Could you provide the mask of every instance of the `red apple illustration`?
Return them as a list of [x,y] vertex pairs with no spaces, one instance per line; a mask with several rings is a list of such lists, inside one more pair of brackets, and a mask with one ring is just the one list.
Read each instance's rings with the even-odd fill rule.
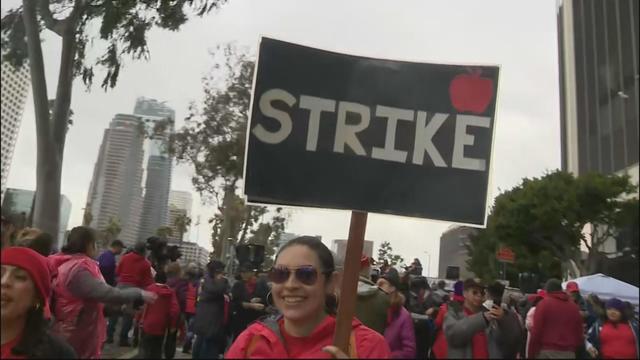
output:
[[493,79],[481,77],[481,70],[477,69],[467,74],[460,74],[454,77],[450,84],[449,91],[452,106],[459,112],[470,112],[476,114],[480,114],[484,113],[491,101],[493,96]]

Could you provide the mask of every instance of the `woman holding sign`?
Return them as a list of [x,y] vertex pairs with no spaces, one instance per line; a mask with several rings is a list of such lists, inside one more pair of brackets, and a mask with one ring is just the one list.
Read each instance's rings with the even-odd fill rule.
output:
[[[273,285],[271,293],[275,304],[282,314],[276,318],[269,318],[255,323],[242,332],[227,352],[225,358],[327,358],[332,357],[347,358],[347,355],[331,345],[333,340],[336,322],[334,293],[337,280],[332,253],[318,238],[308,237],[299,237],[289,242],[279,250],[274,266],[268,275]],[[390,351],[382,335],[366,327],[354,318],[352,322],[349,358],[390,358]]]

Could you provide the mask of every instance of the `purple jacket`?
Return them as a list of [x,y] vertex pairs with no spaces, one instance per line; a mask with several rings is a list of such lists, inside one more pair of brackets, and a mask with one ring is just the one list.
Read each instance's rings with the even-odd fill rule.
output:
[[416,343],[413,322],[410,314],[404,307],[400,307],[399,313],[387,326],[384,333],[385,339],[391,350],[391,354],[393,359],[416,358]]
[[175,291],[180,309],[181,313],[185,312],[186,304],[186,294],[188,285],[188,281],[186,279],[179,277],[173,277],[168,279],[166,284]]
[[111,286],[116,286],[116,257],[114,253],[110,250],[106,250],[98,257],[98,261],[100,270],[105,280],[105,282]]

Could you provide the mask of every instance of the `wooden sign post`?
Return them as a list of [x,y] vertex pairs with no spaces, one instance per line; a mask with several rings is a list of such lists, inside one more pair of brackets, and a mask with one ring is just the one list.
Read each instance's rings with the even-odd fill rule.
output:
[[349,354],[349,341],[352,324],[352,319],[355,312],[355,308],[357,295],[357,288],[360,270],[360,260],[362,255],[368,212],[352,211],[343,272],[336,323],[336,327],[334,335],[334,345],[340,349],[346,354]]

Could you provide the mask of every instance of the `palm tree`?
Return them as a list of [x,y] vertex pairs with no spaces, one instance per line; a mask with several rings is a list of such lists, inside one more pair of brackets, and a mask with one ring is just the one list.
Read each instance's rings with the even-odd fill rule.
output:
[[161,238],[166,239],[170,236],[173,236],[173,230],[171,227],[167,226],[160,226],[156,231],[156,236],[160,237]]
[[180,236],[180,240],[182,243],[184,235],[188,228],[191,224],[192,219],[185,214],[183,213],[177,216],[174,221],[174,225]]
[[103,229],[102,233],[103,237],[103,241],[102,248],[106,248],[113,240],[115,240],[122,230],[120,223],[120,220],[116,217],[111,217],[107,226]]

